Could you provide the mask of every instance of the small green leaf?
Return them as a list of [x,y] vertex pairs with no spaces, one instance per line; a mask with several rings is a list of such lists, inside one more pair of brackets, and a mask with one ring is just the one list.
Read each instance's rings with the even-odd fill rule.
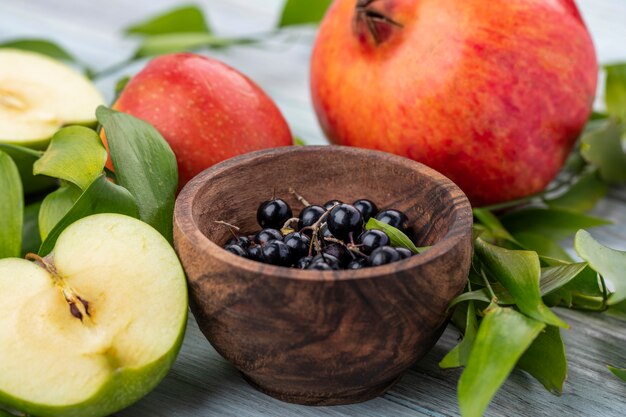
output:
[[57,239],[66,227],[78,220],[93,214],[106,213],[115,213],[124,214],[132,217],[139,218],[137,206],[135,200],[128,190],[111,182],[103,175],[94,180],[91,184],[81,195],[74,205],[60,221],[55,226],[50,232],[41,246],[39,253],[40,256],[44,256],[50,253],[53,249]]
[[568,325],[552,312],[542,301],[539,286],[541,272],[539,259],[536,253],[530,251],[510,250],[492,245],[479,238],[475,242],[475,250],[484,265],[492,277],[502,284],[513,297],[518,308],[525,314],[537,320],[560,327],[568,327]]
[[565,238],[575,233],[582,228],[590,228],[610,224],[610,222],[604,219],[559,209],[533,208],[528,208],[508,213],[501,218],[503,225],[513,234],[522,232],[539,234],[545,237],[557,240]]
[[16,165],[10,156],[4,152],[0,150],[0,188],[1,192],[0,205],[0,259],[10,257],[19,257],[21,253],[24,203],[23,191],[19,172]]
[[0,48],[11,48],[25,50],[42,54],[58,60],[72,62],[76,62],[75,58],[63,48],[56,44],[47,40],[41,39],[18,39],[5,42],[0,44]]
[[279,23],[279,27],[294,25],[309,24],[316,24],[321,21],[326,11],[332,2],[332,0],[317,0],[313,1],[305,0],[286,0]]
[[135,58],[151,57],[165,54],[188,51],[192,51],[204,48],[222,48],[237,45],[253,44],[259,41],[252,38],[227,38],[219,37],[206,33],[173,33],[175,34],[156,35],[146,38],[140,45],[135,54]]
[[566,192],[559,196],[545,201],[547,205],[552,208],[567,210],[582,213],[586,212],[594,208],[598,201],[604,197],[608,190],[608,186],[600,177],[597,171],[593,170],[580,177]]
[[541,269],[540,288],[541,295],[544,296],[568,284],[581,274],[587,267],[586,261],[581,263],[573,263],[547,267]]
[[293,142],[295,146],[306,146],[306,142],[301,138],[296,136],[293,137]]
[[24,221],[22,239],[22,249],[21,256],[23,257],[28,253],[37,253],[41,244],[41,238],[40,238],[38,222],[39,212],[42,202],[38,201],[24,207]]
[[567,252],[562,248],[556,240],[544,236],[535,232],[531,232],[519,231],[514,234],[515,239],[525,249],[537,252],[541,256],[553,258],[565,261],[571,262],[571,258]]
[[138,205],[141,220],[151,225],[172,243],[173,225],[172,221],[175,196],[178,184],[177,162],[174,154],[167,143],[156,129],[151,125],[130,115],[112,110],[102,106],[97,109],[97,118],[105,130],[110,153],[118,183],[130,191]]
[[43,152],[34,150],[26,147],[4,143],[0,143],[0,151],[6,152],[14,161],[19,171],[25,195],[26,194],[32,194],[51,189],[59,185],[56,179],[41,175],[35,176],[33,173],[33,165],[43,154]]
[[464,336],[460,343],[456,346],[440,361],[439,366],[444,369],[459,367],[466,365],[474,342],[478,326],[473,302],[469,300],[467,308],[467,315]]
[[39,235],[43,241],[53,229],[56,224],[67,214],[81,195],[81,189],[71,183],[66,182],[59,188],[45,197],[41,204],[38,221],[39,227]]
[[449,304],[448,309],[450,309],[463,302],[468,301],[479,301],[489,303],[493,302],[486,288],[481,289],[462,293],[453,299]]
[[626,155],[623,150],[621,140],[622,131],[621,127],[614,119],[609,119],[600,123],[600,127],[591,130],[583,135],[581,141],[581,153],[588,162],[598,168],[602,179],[610,183],[621,183],[626,181]]
[[46,175],[68,181],[84,190],[102,173],[107,157],[107,153],[98,134],[94,131],[88,128],[80,126],[69,126],[61,129],[54,135],[48,148],[44,154],[34,165],[34,173]]
[[115,102],[119,96],[125,88],[131,78],[130,76],[124,76],[116,81],[115,88],[114,86],[114,91],[116,99]]
[[144,36],[149,35],[155,35],[175,33],[188,33],[192,32],[211,33],[203,13],[201,9],[195,6],[183,6],[152,17],[145,21],[131,26],[125,29],[126,34],[132,34]]
[[389,237],[391,245],[397,247],[402,247],[408,249],[416,254],[424,252],[425,248],[420,248],[416,247],[414,243],[401,231],[394,227],[373,218],[370,218],[365,226],[367,230],[376,229],[384,232]]
[[609,365],[608,368],[613,374],[622,380],[626,382],[626,369],[622,368],[617,368]]
[[491,238],[495,240],[495,241],[506,240],[513,242],[515,242],[514,238],[506,229],[497,217],[491,212],[487,210],[479,208],[474,208],[473,213],[474,217],[485,227]]
[[620,63],[618,64],[605,66],[606,76],[605,101],[608,114],[623,121],[626,121],[626,63]]
[[545,324],[527,317],[511,308],[503,308],[493,305],[488,308],[479,328],[466,366],[459,380],[457,393],[462,416],[467,417],[477,417],[482,416],[492,398],[511,372],[518,360],[543,329]]
[[575,241],[575,249],[579,256],[584,260],[607,281],[611,283],[613,287],[613,291],[608,300],[608,304],[612,305],[626,299],[626,252],[615,250],[600,244],[585,230],[581,230],[576,234]]
[[539,381],[549,391],[556,394],[562,393],[563,385],[567,376],[567,360],[565,354],[565,350],[559,327],[547,326],[544,331],[539,334],[517,363],[517,367],[529,373]]

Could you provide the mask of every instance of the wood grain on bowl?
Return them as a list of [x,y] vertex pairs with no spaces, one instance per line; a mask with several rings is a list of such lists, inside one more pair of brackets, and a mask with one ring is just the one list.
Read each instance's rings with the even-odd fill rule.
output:
[[[448,179],[419,163],[385,153],[351,148],[325,147],[294,147],[257,152],[232,159],[206,170],[190,182],[179,195],[175,211],[175,244],[189,280],[191,308],[204,334],[218,352],[234,364],[250,383],[262,391],[285,401],[319,405],[342,404],[367,400],[383,393],[412,365],[434,345],[448,320],[446,306],[464,288],[471,259],[471,208],[464,194]],[[315,271],[276,267],[238,257],[220,248],[231,235],[227,228],[214,222],[220,220],[240,226],[244,234],[258,229],[255,213],[259,203],[275,195],[286,198],[296,213],[303,207],[287,191],[292,187],[311,202],[320,204],[334,197],[350,202],[360,198],[372,199],[380,208],[392,207],[406,212],[418,246],[433,245],[426,253],[393,264],[353,271]]]

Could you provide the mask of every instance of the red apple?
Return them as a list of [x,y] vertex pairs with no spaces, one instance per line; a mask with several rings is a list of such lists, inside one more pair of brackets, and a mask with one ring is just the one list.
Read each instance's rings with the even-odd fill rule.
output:
[[315,108],[324,131],[331,141],[338,144],[383,150],[420,161],[442,172],[458,184],[476,205],[495,203],[525,196],[542,190],[555,176],[562,166],[590,113],[596,87],[598,69],[593,43],[573,0],[522,0],[508,1],[462,0],[336,0],[327,13],[317,36],[311,64],[311,90]]
[[177,158],[179,173],[179,189],[194,176],[208,167],[234,156],[261,149],[291,145],[293,141],[288,125],[277,107],[268,95],[245,75],[217,60],[191,53],[179,53],[156,58],[149,62],[145,68],[131,79],[113,106],[117,110],[128,113],[152,124],[163,136],[171,147]]

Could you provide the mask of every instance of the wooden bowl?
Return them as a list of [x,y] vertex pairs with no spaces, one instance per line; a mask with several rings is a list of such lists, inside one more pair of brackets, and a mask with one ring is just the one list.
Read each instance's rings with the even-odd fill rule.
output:
[[[347,404],[367,400],[382,394],[410,367],[434,345],[447,323],[447,304],[464,289],[471,260],[472,214],[469,202],[460,189],[444,176],[417,162],[382,152],[335,146],[306,146],[273,149],[248,154],[228,160],[202,172],[186,185],[177,199],[174,218],[174,241],[189,281],[191,309],[202,331],[217,351],[242,372],[248,382],[263,392],[284,401],[313,405]],[[354,271],[315,271],[271,266],[235,256],[221,247],[230,237],[228,229],[214,222],[220,220],[237,225],[247,234],[258,230],[256,211],[259,204],[275,195],[284,198],[297,214],[302,207],[288,192],[290,186],[315,205],[335,198],[348,202],[367,197],[381,208],[396,208],[406,213],[417,236],[417,246],[433,246],[424,253],[392,264]]]

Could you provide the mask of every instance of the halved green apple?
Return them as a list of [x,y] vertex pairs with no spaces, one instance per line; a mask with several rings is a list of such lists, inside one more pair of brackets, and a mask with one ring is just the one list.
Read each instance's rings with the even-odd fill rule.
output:
[[9,143],[39,149],[45,148],[51,136],[61,127],[67,124],[95,124],[95,109],[104,102],[102,95],[88,79],[63,63],[41,54],[33,52],[8,48],[0,49],[0,142]]
[[187,313],[187,294],[185,276],[175,252],[166,240],[152,227],[133,218],[117,214],[98,214],[80,220],[70,226],[59,236],[54,250],[49,256],[31,261],[14,258],[0,260],[0,408],[12,409],[42,417],[95,417],[109,415],[131,404],[152,390],[171,368],[183,340]]

